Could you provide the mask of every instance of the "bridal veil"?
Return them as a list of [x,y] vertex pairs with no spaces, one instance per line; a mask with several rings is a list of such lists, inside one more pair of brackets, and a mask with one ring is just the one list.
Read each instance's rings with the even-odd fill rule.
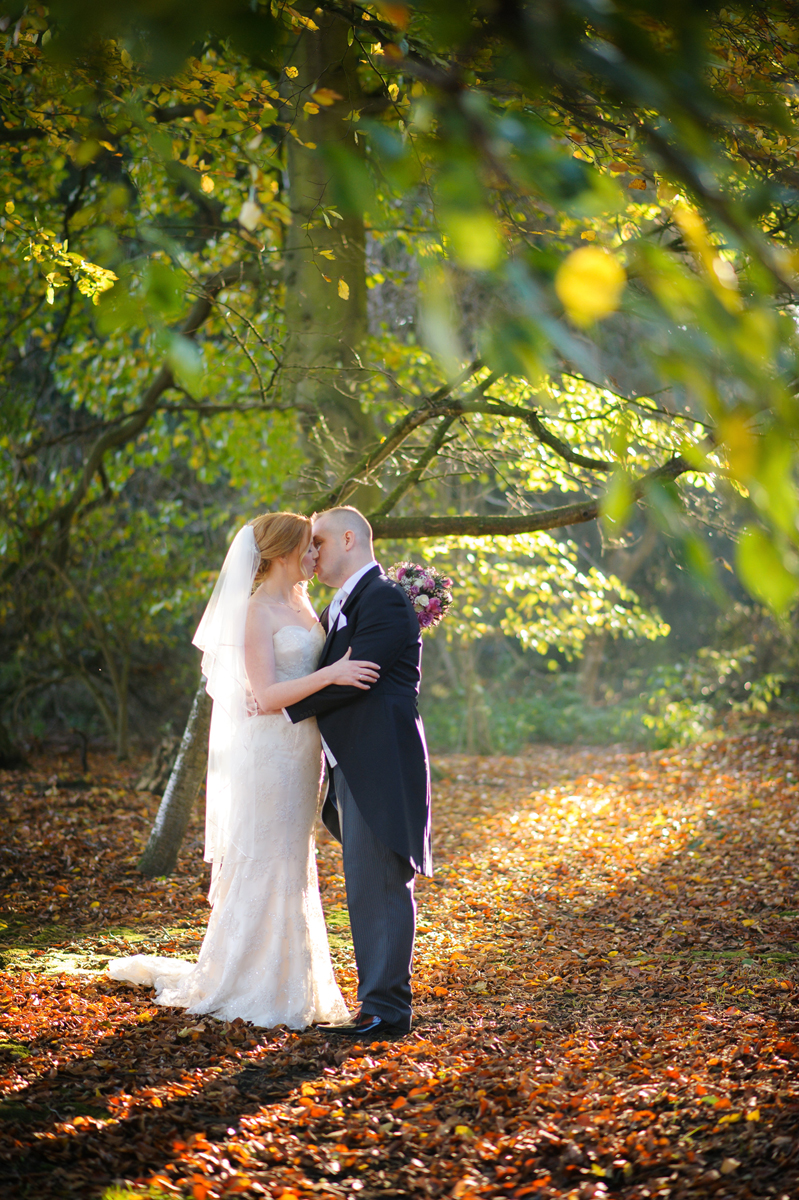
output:
[[201,669],[206,681],[206,691],[214,702],[210,730],[206,804],[205,861],[213,863],[209,900],[213,901],[218,872],[224,857],[233,850],[246,857],[253,852],[252,825],[255,814],[243,812],[234,795],[235,782],[240,770],[242,753],[246,753],[242,740],[244,721],[257,713],[257,706],[248,684],[245,666],[245,630],[248,605],[261,556],[251,525],[245,525],[233,539],[212,594],[193,639],[193,644],[203,651]]

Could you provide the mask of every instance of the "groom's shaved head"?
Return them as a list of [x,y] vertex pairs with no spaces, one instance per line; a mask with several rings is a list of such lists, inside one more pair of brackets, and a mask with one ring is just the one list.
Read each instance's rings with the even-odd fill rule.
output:
[[313,519],[315,524],[324,522],[325,530],[334,535],[342,535],[348,531],[352,532],[357,543],[361,546],[371,548],[372,542],[372,528],[368,521],[358,510],[351,506],[338,506],[315,515]]
[[315,515],[313,519],[313,543],[317,552],[316,573],[321,582],[331,586],[339,587],[355,572],[373,559],[372,532],[370,524],[360,512],[351,506],[338,506]]

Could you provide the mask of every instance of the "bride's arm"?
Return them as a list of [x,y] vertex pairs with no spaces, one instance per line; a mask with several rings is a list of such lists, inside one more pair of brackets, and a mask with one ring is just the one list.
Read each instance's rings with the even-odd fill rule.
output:
[[279,712],[288,705],[293,704],[334,683],[343,684],[365,691],[379,678],[379,669],[375,663],[353,660],[348,656],[313,673],[293,680],[277,682],[273,643],[275,626],[272,616],[263,604],[250,602],[245,631],[245,666],[249,682],[261,713]]

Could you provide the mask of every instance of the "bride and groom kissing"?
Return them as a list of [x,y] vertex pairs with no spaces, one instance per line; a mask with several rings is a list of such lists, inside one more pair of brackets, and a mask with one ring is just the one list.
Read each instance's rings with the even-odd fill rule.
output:
[[[330,1034],[370,1040],[411,1030],[411,969],[416,923],[414,875],[431,875],[429,766],[422,723],[416,705],[421,675],[421,633],[415,607],[399,583],[387,577],[373,557],[371,526],[358,510],[344,505],[309,518],[292,513],[266,513],[243,527],[235,536],[193,642],[203,650],[202,669],[213,704],[208,763],[205,858],[212,863],[210,919],[197,963],[139,955],[110,962],[109,973],[117,979],[156,987],[158,1003],[269,1027],[283,1024],[297,1030],[315,1023]],[[328,765],[328,785],[321,820],[342,845],[347,900],[358,976],[359,1013],[351,1018],[334,978],[317,881],[314,832],[324,757]],[[319,619],[305,591],[313,575],[338,591]]]

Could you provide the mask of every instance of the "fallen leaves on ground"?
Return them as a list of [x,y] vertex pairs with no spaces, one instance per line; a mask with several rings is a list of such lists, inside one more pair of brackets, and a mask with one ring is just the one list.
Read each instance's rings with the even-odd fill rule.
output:
[[[311,1031],[264,1030],[155,1006],[149,991],[115,983],[102,973],[109,956],[141,951],[189,956],[197,951],[207,915],[199,823],[193,823],[175,876],[147,882],[134,869],[158,800],[131,790],[137,772],[103,760],[91,779],[71,779],[63,761],[41,758],[30,772],[0,775],[4,830],[0,1060],[2,1067],[0,1187],[7,1197],[177,1196],[203,1200],[232,1196],[368,1200],[372,1197],[566,1197],[570,1200],[793,1197],[799,1194],[799,1074],[797,816],[799,731],[778,730],[670,752],[533,748],[524,758],[439,758],[435,794],[437,879],[420,882],[415,1031],[396,1041],[351,1047]],[[323,833],[319,847],[320,879],[339,979],[353,1006],[355,981],[338,849]]]

